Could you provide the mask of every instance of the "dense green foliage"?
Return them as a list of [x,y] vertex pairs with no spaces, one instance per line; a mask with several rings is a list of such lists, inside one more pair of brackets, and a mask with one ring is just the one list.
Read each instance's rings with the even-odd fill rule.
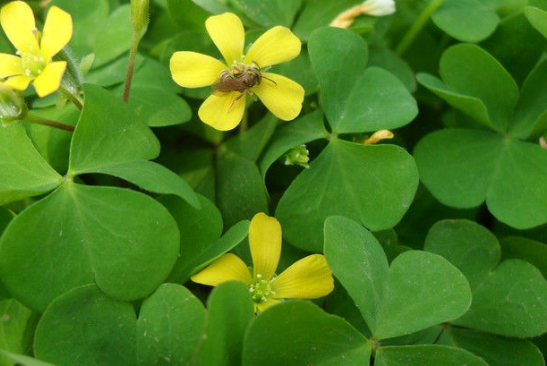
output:
[[[376,366],[544,366],[547,353],[547,0],[396,0],[397,12],[383,17],[359,16],[349,29],[327,27],[342,12],[362,0],[151,0],[148,8],[131,8],[145,2],[124,0],[29,1],[41,27],[48,8],[54,5],[70,13],[74,24],[73,38],[59,57],[69,60],[66,76],[85,101],[81,112],[59,92],[40,99],[31,87],[24,93],[29,112],[76,127],[72,132],[19,121],[0,127],[0,366],[148,366],[148,365],[375,365]],[[200,122],[197,110],[212,88],[183,89],[172,80],[168,62],[175,51],[194,51],[222,59],[206,31],[205,21],[211,14],[236,13],[246,26],[246,47],[266,30],[279,24],[290,28],[302,41],[302,51],[295,60],[271,67],[271,71],[297,81],[305,90],[305,98],[298,119],[281,122],[260,103],[248,103],[243,123],[236,130],[221,133]],[[335,279],[335,291],[318,300],[287,300],[256,315],[248,288],[237,282],[224,283],[213,289],[193,283],[189,277],[231,250],[251,266],[248,241],[249,221],[259,211],[278,218],[283,230],[283,251],[277,273],[310,253],[323,253]],[[141,36],[128,103],[122,101],[130,48]],[[388,128],[396,137],[372,145],[363,142],[374,133]],[[298,154],[288,154],[292,149],[308,150],[309,163],[287,164]],[[5,35],[0,33],[0,53],[16,53]],[[139,11],[150,9],[147,29],[143,29],[146,19]]]

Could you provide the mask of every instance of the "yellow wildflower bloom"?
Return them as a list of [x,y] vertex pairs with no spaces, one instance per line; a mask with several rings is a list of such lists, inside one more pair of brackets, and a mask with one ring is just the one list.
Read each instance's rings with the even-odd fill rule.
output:
[[25,90],[32,81],[37,93],[41,97],[51,94],[59,88],[66,66],[66,61],[52,61],[52,57],[58,53],[63,47],[67,45],[72,35],[72,19],[69,14],[57,7],[53,6],[49,9],[42,34],[36,29],[34,15],[29,5],[22,1],[13,1],[4,6],[0,12],[0,23],[7,37],[17,50],[17,56],[0,53],[0,78],[10,78],[5,82],[13,88],[19,90]]
[[319,254],[312,254],[296,262],[279,275],[275,275],[281,252],[282,237],[280,224],[275,218],[259,213],[253,217],[249,229],[249,242],[253,263],[252,273],[243,261],[232,253],[225,254],[201,271],[191,277],[193,282],[211,286],[216,286],[224,282],[234,280],[242,282],[249,287],[255,306],[255,311],[262,311],[286,298],[315,299],[329,294],[334,288],[332,273],[326,262],[325,257]]
[[241,21],[235,14],[225,13],[207,18],[206,25],[208,33],[225,59],[224,63],[212,57],[194,52],[182,51],[174,53],[170,61],[170,69],[175,82],[183,87],[195,88],[213,85],[213,92],[200,107],[198,114],[201,120],[216,129],[224,131],[234,129],[241,121],[245,108],[246,94],[255,94],[274,115],[283,120],[291,120],[297,117],[300,113],[304,96],[304,90],[301,85],[283,76],[261,71],[269,66],[293,60],[300,53],[301,42],[287,27],[277,26],[267,31],[251,46],[246,55],[243,55],[244,41],[244,29]]

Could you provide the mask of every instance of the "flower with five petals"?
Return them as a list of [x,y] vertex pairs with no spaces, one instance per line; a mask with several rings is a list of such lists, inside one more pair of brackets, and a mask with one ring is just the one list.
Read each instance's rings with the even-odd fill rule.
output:
[[17,50],[17,56],[8,54],[0,53],[0,78],[9,78],[5,83],[16,90],[25,90],[32,81],[38,96],[43,97],[52,93],[59,88],[66,66],[66,61],[52,61],[52,57],[56,55],[61,49],[67,45],[72,35],[72,18],[69,14],[57,7],[53,6],[49,9],[42,34],[36,29],[34,15],[29,5],[22,1],[14,1],[5,5],[0,12],[0,23],[7,37]]
[[[181,51],[174,53],[170,61],[170,68],[174,81],[183,87],[194,88],[217,85],[213,87],[213,92],[200,107],[198,114],[202,121],[218,130],[226,131],[235,128],[242,119],[245,108],[246,94],[256,94],[266,107],[277,117],[283,120],[291,120],[297,117],[301,110],[304,93],[302,86],[288,78],[277,74],[262,71],[269,66],[289,61],[299,55],[302,43],[287,27],[277,26],[270,29],[257,39],[244,56],[243,53],[245,33],[241,20],[235,14],[226,13],[207,18],[206,27],[209,34],[224,58],[224,63],[212,57],[195,52]],[[237,83],[240,87],[223,87],[219,82],[222,77],[232,84]]]
[[262,213],[258,213],[253,217],[249,229],[249,242],[253,265],[252,273],[244,262],[234,254],[229,253],[225,254],[216,260],[207,267],[191,277],[193,282],[211,286],[216,286],[224,282],[234,280],[242,282],[248,287],[255,305],[255,311],[262,311],[286,298],[313,299],[325,296],[333,290],[334,286],[332,274],[323,255],[313,254],[299,260],[277,276],[275,275],[281,252],[281,244],[282,240],[281,227],[277,220]]

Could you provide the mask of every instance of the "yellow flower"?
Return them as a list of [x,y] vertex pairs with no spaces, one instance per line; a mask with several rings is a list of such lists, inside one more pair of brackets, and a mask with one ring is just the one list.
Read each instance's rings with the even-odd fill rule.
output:
[[249,243],[254,267],[251,273],[245,263],[238,257],[232,253],[225,254],[201,271],[191,277],[193,282],[211,286],[216,286],[224,282],[235,280],[242,282],[247,285],[254,301],[256,311],[261,311],[280,302],[280,299],[288,298],[315,299],[329,294],[334,288],[332,273],[323,255],[313,254],[301,259],[277,276],[275,274],[280,257],[282,237],[280,224],[275,218],[259,213],[253,217],[249,229]]
[[4,6],[0,13],[0,23],[7,37],[17,50],[18,57],[13,55],[0,53],[0,78],[10,78],[5,82],[13,88],[19,90],[25,90],[32,80],[37,93],[41,97],[51,94],[59,88],[66,66],[66,61],[58,61],[52,62],[52,57],[58,53],[69,41],[72,35],[72,19],[70,15],[57,7],[53,6],[49,9],[42,34],[36,29],[34,15],[29,5],[22,1],[13,1]]
[[[214,85],[212,94],[201,106],[198,113],[201,120],[216,129],[224,131],[234,129],[241,121],[245,108],[246,94],[256,94],[268,109],[277,117],[283,120],[293,120],[300,113],[305,90],[297,83],[283,76],[262,71],[267,67],[292,60],[300,54],[301,42],[287,27],[277,26],[267,31],[251,46],[246,55],[243,55],[244,41],[244,29],[241,21],[235,14],[225,13],[207,18],[206,25],[207,31],[225,59],[226,64],[209,56],[193,52],[183,51],[174,53],[170,62],[172,77],[177,84],[189,88],[196,88]],[[219,82],[222,77],[223,82]]]

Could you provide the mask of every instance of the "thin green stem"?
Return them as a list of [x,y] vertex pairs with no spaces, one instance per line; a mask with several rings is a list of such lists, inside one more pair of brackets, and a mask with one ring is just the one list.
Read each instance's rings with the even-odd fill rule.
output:
[[75,131],[75,127],[71,125],[52,120],[33,115],[29,113],[28,112],[22,121],[27,122],[39,124],[64,130],[71,132]]
[[79,110],[82,110],[83,106],[83,102],[82,101],[77,95],[73,94],[67,89],[64,86],[60,85],[58,89],[61,93],[67,97]]
[[123,95],[123,101],[128,102],[134,70],[137,53],[138,47],[140,40],[139,34],[136,32],[134,32],[131,46],[130,51],[127,71],[126,76],[125,85]]
[[240,124],[239,131],[240,134],[244,133],[248,128],[248,113],[246,109],[245,111]]
[[405,52],[425,25],[429,20],[432,15],[443,2],[445,0],[432,0],[424,9],[416,21],[402,39],[395,49],[396,54],[400,56]]

